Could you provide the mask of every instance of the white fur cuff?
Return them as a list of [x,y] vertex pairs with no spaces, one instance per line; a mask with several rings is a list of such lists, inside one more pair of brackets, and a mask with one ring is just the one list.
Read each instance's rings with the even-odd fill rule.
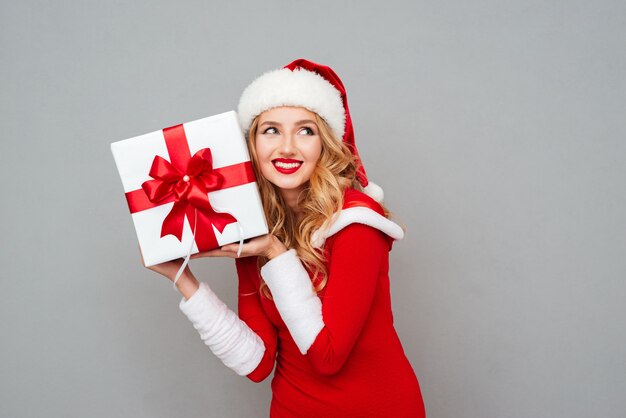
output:
[[271,291],[275,305],[292,336],[301,353],[305,355],[315,339],[324,326],[322,315],[322,304],[314,290],[310,279],[295,250],[291,249],[266,263],[261,270],[261,275]]
[[228,367],[232,369],[239,375],[245,376],[252,372],[260,363],[265,351],[264,343],[257,334],[252,331],[246,324],[215,295],[206,283],[201,282],[198,289],[188,300],[182,299],[179,305],[180,310],[185,314],[199,333],[202,340],[221,361]]

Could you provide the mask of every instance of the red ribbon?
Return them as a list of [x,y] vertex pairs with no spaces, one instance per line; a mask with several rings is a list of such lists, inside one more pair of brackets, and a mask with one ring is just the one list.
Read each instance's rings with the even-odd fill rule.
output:
[[191,156],[183,126],[182,124],[163,129],[163,133],[170,160],[155,155],[149,174],[152,179],[143,183],[141,189],[125,193],[130,211],[134,213],[172,202],[175,204],[162,223],[161,236],[174,235],[181,242],[185,215],[191,225],[196,225],[195,241],[200,252],[219,247],[212,225],[221,233],[227,225],[237,221],[231,214],[215,212],[208,198],[208,193],[256,181],[250,161],[217,169],[213,169],[211,150],[205,147]]

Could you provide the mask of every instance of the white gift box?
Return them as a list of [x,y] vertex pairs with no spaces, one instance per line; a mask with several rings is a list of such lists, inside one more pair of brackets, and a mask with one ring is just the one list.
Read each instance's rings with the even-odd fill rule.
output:
[[[235,111],[224,113],[182,124],[186,141],[170,141],[164,133],[168,128],[128,139],[111,144],[111,149],[120,175],[131,213],[145,265],[149,266],[186,256],[191,246],[191,254],[199,253],[198,244],[200,229],[196,229],[196,236],[194,240],[193,231],[194,224],[190,224],[188,216],[184,217],[181,240],[172,234],[161,237],[161,226],[175,204],[173,196],[168,203],[150,202],[142,187],[143,183],[154,179],[149,174],[156,156],[173,163],[168,149],[180,149],[192,156],[202,149],[209,148],[211,152],[213,169],[218,170],[246,166],[247,172],[251,172],[250,158],[244,137],[239,126]],[[238,222],[226,225],[221,234],[215,226],[211,225],[217,243],[216,247],[265,234],[269,232],[256,182],[247,180],[240,184],[207,193],[210,204],[217,213],[230,213]],[[139,197],[139,208],[131,203],[132,197]],[[185,181],[189,183],[189,176],[185,176]],[[225,183],[233,183],[229,180]]]

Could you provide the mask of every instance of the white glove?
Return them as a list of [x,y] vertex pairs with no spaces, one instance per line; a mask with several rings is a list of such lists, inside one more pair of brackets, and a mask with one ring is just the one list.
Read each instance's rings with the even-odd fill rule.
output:
[[322,314],[322,304],[314,289],[308,274],[293,248],[267,262],[261,269],[261,275],[271,292],[276,307],[301,353],[305,355],[324,325]]
[[202,340],[221,361],[239,375],[245,376],[254,371],[261,361],[265,350],[264,344],[260,337],[249,328],[247,324],[240,319],[236,313],[231,310],[217,297],[206,283],[200,282],[199,288],[188,300],[182,299],[179,305],[180,309],[192,323],[194,327],[199,333]]

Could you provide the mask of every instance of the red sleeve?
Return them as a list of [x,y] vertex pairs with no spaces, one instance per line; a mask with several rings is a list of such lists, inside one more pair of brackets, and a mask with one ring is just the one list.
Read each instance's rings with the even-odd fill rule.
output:
[[371,227],[361,224],[355,223],[348,226],[336,234],[329,250],[329,275],[322,302],[322,311],[324,326],[307,352],[307,356],[315,369],[322,374],[333,374],[339,371],[348,357],[360,333],[370,311],[382,263],[387,255],[389,248],[388,241],[383,233]]
[[261,361],[255,370],[246,376],[254,382],[260,382],[270,375],[274,367],[277,347],[277,332],[275,327],[267,317],[260,303],[258,289],[254,284],[252,277],[257,274],[256,257],[247,257],[249,258],[236,259],[236,265],[239,282],[238,311],[239,316],[263,341],[265,348],[265,352]]

